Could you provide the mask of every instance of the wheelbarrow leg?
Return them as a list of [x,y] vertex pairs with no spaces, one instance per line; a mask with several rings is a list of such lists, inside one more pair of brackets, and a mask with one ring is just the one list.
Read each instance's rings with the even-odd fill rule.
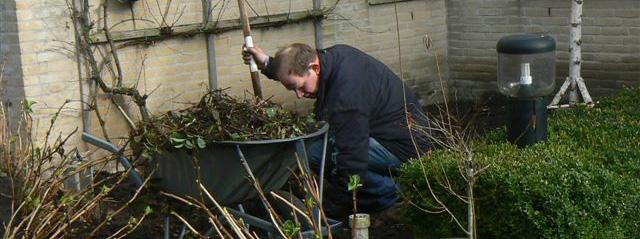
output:
[[170,223],[170,216],[166,216],[164,222],[164,239],[169,239],[170,237],[170,227],[169,229]]
[[127,159],[126,157],[122,156],[120,150],[114,145],[93,135],[84,132],[82,135],[82,140],[98,147],[106,150],[116,155],[119,162],[126,168],[124,169],[130,170],[130,177],[134,182],[137,188],[141,187],[143,182],[139,175],[138,175],[136,170]]
[[[253,173],[239,145],[236,144],[236,151],[243,166],[247,174],[247,175],[258,192],[259,197],[265,209],[267,210],[268,214],[271,214],[271,208],[265,196],[263,191]],[[271,220],[272,220],[271,224],[274,228],[268,233],[272,233],[278,231],[280,232],[275,218],[272,217]],[[228,210],[232,212],[236,210],[230,209],[231,210]]]
[[183,239],[186,233],[186,224],[182,224],[180,232],[179,239]]
[[[319,203],[318,201],[319,207],[313,208],[313,215],[318,223],[318,229],[322,232],[322,225],[320,209],[322,205],[323,193],[323,183],[325,164],[326,155],[326,151],[328,143],[328,135],[329,134],[325,133],[323,139],[323,144],[322,155],[320,161],[320,171],[318,176],[319,192]],[[296,152],[303,164],[307,172],[311,172],[309,165],[307,153],[303,138],[295,141]]]
[[300,140],[296,140],[295,143],[296,152],[304,167],[309,173],[310,171],[310,169],[307,154],[305,145],[303,139],[298,139]]
[[[300,139],[295,141],[295,146],[298,157],[301,161],[305,171],[310,172],[312,172],[311,171],[308,160],[305,144],[303,139]],[[314,207],[313,212],[315,218],[316,218],[318,223],[321,224],[320,221],[320,214],[318,209]],[[308,198],[311,194],[312,193],[308,193]],[[320,181],[322,181],[321,179],[320,177]]]
[[323,194],[323,180],[325,171],[326,155],[328,144],[328,133],[324,132],[323,142],[323,146],[321,160],[320,165],[319,180],[318,178],[319,184],[320,205],[322,206]]

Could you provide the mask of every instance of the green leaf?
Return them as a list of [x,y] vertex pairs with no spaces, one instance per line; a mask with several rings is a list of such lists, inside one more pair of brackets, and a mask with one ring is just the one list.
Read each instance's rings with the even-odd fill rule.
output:
[[191,125],[196,122],[196,118],[192,118],[194,119],[191,119],[189,123],[188,123],[183,127],[187,128]]
[[232,140],[241,141],[246,140],[246,136],[245,135],[241,135],[237,133],[234,133],[230,135]]
[[203,149],[206,147],[206,143],[201,137],[197,137],[197,140],[196,140],[198,148]]
[[32,106],[38,102],[34,101],[25,100],[24,102],[23,100],[23,111],[28,114],[34,113],[33,112]]
[[152,213],[153,211],[153,210],[150,206],[146,206],[145,209],[144,214],[147,215]]
[[267,108],[266,111],[267,116],[270,118],[274,118],[276,115],[276,109],[272,108]]
[[305,206],[308,208],[313,208],[316,204],[315,200],[312,198],[308,198],[304,200]]
[[175,148],[182,148],[187,140],[185,136],[179,133],[175,132],[171,134],[170,139],[170,140],[172,144]]
[[300,134],[302,134],[302,130],[299,129],[296,125],[292,125],[292,127],[295,133]]
[[39,207],[41,205],[41,201],[39,197],[37,197],[31,201],[33,207]]
[[314,114],[311,114],[307,115],[305,122],[306,120],[306,124],[311,125],[315,123],[316,122],[315,120],[315,116]]
[[295,235],[300,231],[301,227],[299,223],[294,223],[294,222],[290,220],[286,220],[288,221],[285,221],[283,227],[285,235],[288,238],[294,238],[294,234]]
[[189,149],[193,149],[194,147],[194,145],[192,141],[191,140],[187,140],[186,142],[185,140],[185,147]]
[[359,175],[357,174],[354,175],[350,176],[350,180],[348,186],[348,191],[352,191],[356,190],[364,185],[361,184],[361,179]]
[[134,217],[131,217],[128,222],[129,225],[133,225],[137,224],[138,220]]
[[67,206],[67,205],[72,204],[76,201],[74,195],[64,195],[60,200],[60,204]]
[[112,189],[110,188],[105,185],[103,185],[102,189],[102,193],[107,193]]

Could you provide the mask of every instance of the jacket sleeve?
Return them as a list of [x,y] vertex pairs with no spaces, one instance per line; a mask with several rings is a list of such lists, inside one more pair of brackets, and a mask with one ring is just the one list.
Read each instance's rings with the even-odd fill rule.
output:
[[273,63],[274,58],[270,56],[269,55],[266,66],[261,70],[262,74],[263,74],[272,80],[278,81],[277,77],[276,70]]

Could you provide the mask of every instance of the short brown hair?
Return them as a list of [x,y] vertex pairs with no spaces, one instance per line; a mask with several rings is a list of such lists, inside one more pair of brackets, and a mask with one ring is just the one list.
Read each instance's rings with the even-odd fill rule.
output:
[[289,66],[287,74],[295,74],[299,76],[304,76],[307,72],[308,74],[309,64],[314,61],[317,54],[316,50],[310,46],[306,44],[300,43],[294,43],[290,45],[279,50],[276,54],[274,60],[274,64],[276,71],[276,75],[280,71],[283,66]]

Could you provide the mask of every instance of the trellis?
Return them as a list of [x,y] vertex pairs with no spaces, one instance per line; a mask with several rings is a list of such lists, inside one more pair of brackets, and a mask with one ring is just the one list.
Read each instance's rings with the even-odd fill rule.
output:
[[[200,34],[206,35],[207,64],[209,73],[208,81],[210,90],[218,88],[215,53],[215,36],[220,33],[238,30],[243,27],[242,19],[214,20],[210,18],[213,4],[215,0],[203,0],[202,22],[180,25],[170,25],[164,21],[171,1],[169,1],[162,18],[163,22],[158,27],[120,31],[111,31],[108,21],[109,12],[107,0],[101,0],[99,7],[102,13],[101,20],[102,24],[101,29],[96,30],[89,13],[90,5],[88,0],[68,0],[69,9],[73,12],[72,17],[76,34],[76,50],[83,107],[83,131],[89,131],[91,122],[89,115],[91,111],[95,112],[106,139],[110,139],[104,127],[105,122],[100,114],[96,100],[96,87],[109,94],[130,96],[139,108],[143,120],[147,120],[149,115],[146,103],[148,95],[140,93],[135,86],[129,87],[123,85],[123,72],[118,55],[118,50],[125,47],[142,44],[153,44],[157,42],[173,38],[194,36]],[[309,10],[251,17],[247,17],[254,28],[267,28],[308,21],[314,22],[315,38],[316,47],[322,48],[322,36],[320,23],[328,14],[334,10],[339,0],[327,8],[321,8],[321,0],[312,0],[313,9]],[[136,130],[135,124],[122,105],[112,98],[108,97],[126,120],[131,129]],[[109,85],[103,80],[101,75],[105,68],[111,66],[116,83]],[[99,47],[104,47],[106,52],[100,52]],[[130,7],[133,9],[135,1],[131,1]],[[248,0],[240,0],[241,4]],[[96,56],[96,49],[100,56]]]

